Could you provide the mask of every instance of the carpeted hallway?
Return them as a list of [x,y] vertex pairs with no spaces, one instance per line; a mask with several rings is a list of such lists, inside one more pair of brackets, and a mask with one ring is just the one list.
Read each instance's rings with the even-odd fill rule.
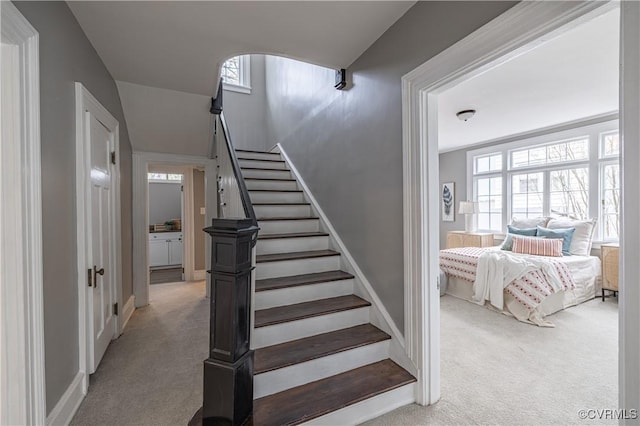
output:
[[[557,326],[552,329],[527,325],[468,302],[446,296],[442,298],[442,399],[432,407],[407,406],[372,421],[370,425],[409,425],[428,424],[451,425],[476,424],[573,424],[581,422],[577,414],[579,409],[617,408],[617,299],[608,299],[604,303],[597,299],[549,317]],[[123,335],[111,344],[97,372],[91,378],[91,387],[72,424],[77,425],[185,425],[202,403],[202,361],[207,357],[208,335],[208,303],[203,282],[164,284],[151,286],[151,305],[135,312]],[[587,420],[586,424],[602,424],[608,422]]]
[[208,356],[209,302],[205,297],[205,281],[199,282],[160,284],[150,286],[150,305],[136,310],[126,327],[124,334],[111,343],[96,373],[91,376],[89,391],[73,420],[71,425],[185,425],[201,405],[203,360]]

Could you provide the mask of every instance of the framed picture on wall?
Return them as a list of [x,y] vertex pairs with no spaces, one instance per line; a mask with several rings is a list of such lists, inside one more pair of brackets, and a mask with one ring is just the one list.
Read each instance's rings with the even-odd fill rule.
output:
[[454,211],[455,207],[455,190],[454,183],[453,182],[449,183],[444,183],[442,187],[441,200],[442,198],[442,221],[453,222],[455,219]]

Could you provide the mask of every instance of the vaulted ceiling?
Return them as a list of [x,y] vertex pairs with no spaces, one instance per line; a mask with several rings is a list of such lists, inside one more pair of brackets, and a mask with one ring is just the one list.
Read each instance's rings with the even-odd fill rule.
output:
[[284,56],[332,68],[346,68],[413,5],[416,1],[256,1],[68,1],[69,6],[115,80],[209,96],[216,93],[219,67],[229,57],[246,53],[260,53]]
[[133,150],[207,156],[211,139],[211,119],[208,109],[211,97],[216,94],[220,68],[225,59],[241,54],[260,53],[288,57],[336,69],[348,67],[358,57],[416,2],[414,1],[110,1],[68,1],[69,6],[85,33],[117,83]]

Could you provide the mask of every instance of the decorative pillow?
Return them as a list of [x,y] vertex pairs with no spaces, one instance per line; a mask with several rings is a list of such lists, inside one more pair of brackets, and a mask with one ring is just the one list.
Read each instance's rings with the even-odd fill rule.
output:
[[592,241],[597,219],[595,218],[584,220],[577,220],[564,217],[559,218],[554,218],[550,219],[546,227],[550,229],[558,229],[575,228],[575,233],[574,233],[569,252],[574,255],[589,256],[591,251]]
[[512,235],[534,236],[538,235],[537,234],[537,228],[527,228],[521,229],[507,224],[508,232],[505,238],[501,247],[502,250],[508,251],[512,251]]
[[562,253],[565,257],[571,255],[570,250],[575,228],[556,229],[551,229],[538,226],[537,229],[537,236],[541,237],[559,239],[563,239]]
[[562,257],[562,251],[563,239],[536,238],[515,236],[513,238],[513,252],[516,253],[544,256]]
[[518,228],[536,228],[537,226],[541,226],[546,227],[550,217],[525,218],[519,218],[514,216],[512,219],[511,226]]

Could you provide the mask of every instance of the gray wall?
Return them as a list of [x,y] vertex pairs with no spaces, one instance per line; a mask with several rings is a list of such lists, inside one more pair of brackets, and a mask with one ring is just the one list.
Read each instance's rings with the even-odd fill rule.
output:
[[440,187],[445,183],[450,182],[454,182],[455,186],[455,214],[453,222],[445,222],[440,219],[440,248],[446,248],[446,236],[449,231],[461,230],[465,229],[465,216],[458,214],[459,202],[467,199],[467,183],[466,178],[467,174],[466,165],[466,156],[467,150],[458,150],[439,155]]
[[265,75],[265,55],[251,55],[250,63],[251,79],[251,94],[246,94],[228,90],[224,91],[223,96],[224,114],[228,124],[232,139],[235,148],[264,151],[271,147],[267,134],[266,114],[265,110],[266,100]]
[[149,224],[161,224],[172,219],[181,219],[181,205],[182,201],[181,196],[181,183],[149,183]]
[[[402,76],[511,7],[515,2],[418,2],[359,58],[348,68],[348,79],[352,84],[348,91],[336,92],[332,80],[308,90],[301,88],[297,81],[283,78],[307,67],[294,62],[267,59],[266,73],[270,111],[270,135],[282,143],[343,240],[401,330],[404,324],[403,265],[402,178],[401,81]],[[317,71],[319,78],[324,79],[325,72]]]
[[120,160],[122,191],[122,236],[123,292],[125,301],[132,294],[131,255],[132,244],[131,231],[131,147],[118,93],[114,81],[64,2],[14,2],[16,6],[39,33],[40,56],[41,142],[43,221],[44,328],[45,336],[46,400],[48,414],[53,409],[78,372],[78,319],[76,221],[75,200],[75,112],[74,81],[80,81],[103,104],[120,123]]
[[200,209],[205,207],[205,175],[204,171],[193,169],[193,181],[194,201],[193,212],[194,234],[194,245],[195,253],[194,266],[195,270],[205,270],[205,233],[203,230],[205,227],[205,215],[200,214]]

